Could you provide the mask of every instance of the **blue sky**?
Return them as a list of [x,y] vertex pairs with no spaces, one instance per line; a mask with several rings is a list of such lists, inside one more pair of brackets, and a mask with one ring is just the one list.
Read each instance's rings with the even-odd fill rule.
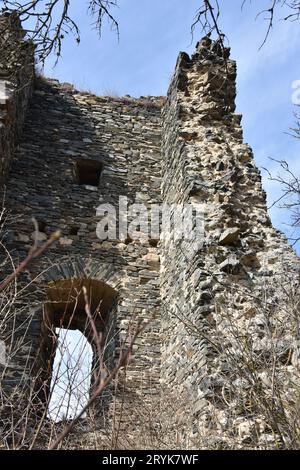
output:
[[[63,57],[54,69],[51,59],[46,63],[44,74],[72,83],[79,89],[101,94],[130,95],[134,96],[147,95],[162,95],[166,93],[179,51],[192,52],[198,39],[202,36],[200,27],[196,30],[194,38],[191,37],[190,28],[197,10],[201,4],[202,0],[119,0],[119,7],[113,11],[120,27],[120,40],[106,24],[100,41],[92,27],[93,19],[86,14],[86,0],[77,1],[73,0],[73,15],[80,25],[82,40],[78,47],[72,39],[66,39],[63,51]],[[243,124],[245,140],[253,147],[256,162],[259,167],[266,167],[276,174],[278,166],[269,160],[269,157],[287,160],[294,171],[300,174],[300,143],[287,134],[294,121],[293,113],[296,109],[292,102],[292,83],[300,78],[299,46],[300,42],[300,23],[280,21],[279,17],[275,19],[274,28],[265,46],[259,51],[267,26],[263,15],[256,19],[257,7],[269,6],[269,0],[254,0],[246,4],[242,12],[240,6],[242,0],[219,0],[222,8],[221,24],[232,49],[232,56],[238,63],[237,104],[237,111],[243,114]],[[272,209],[271,214],[274,224],[287,232],[288,213],[282,210]],[[280,194],[280,186],[269,181],[263,171],[264,186],[267,191],[269,204]]]

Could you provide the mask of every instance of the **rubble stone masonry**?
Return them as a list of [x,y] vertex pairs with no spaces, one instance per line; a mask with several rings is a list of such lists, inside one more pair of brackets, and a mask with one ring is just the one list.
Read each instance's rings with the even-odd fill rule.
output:
[[[5,237],[7,247],[15,263],[26,256],[36,236],[32,222],[33,216],[38,222],[38,241],[42,243],[56,230],[62,231],[62,237],[44,256],[33,263],[20,278],[20,286],[26,286],[25,294],[17,296],[16,313],[0,333],[8,352],[8,364],[0,365],[2,373],[1,393],[3,430],[13,417],[18,423],[23,401],[14,399],[17,390],[29,399],[36,384],[37,373],[42,370],[47,382],[49,345],[45,336],[45,317],[57,327],[62,318],[58,306],[63,289],[88,286],[103,306],[104,332],[111,332],[110,353],[115,356],[129,326],[142,319],[152,321],[134,345],[134,357],[126,372],[122,372],[118,387],[110,391],[106,404],[98,403],[103,429],[110,429],[117,415],[129,443],[140,433],[142,417],[155,415],[154,429],[168,427],[175,447],[229,447],[235,436],[241,446],[255,430],[258,447],[277,440],[251,402],[250,383],[262,381],[272,361],[268,357],[273,346],[283,358],[290,351],[292,359],[273,365],[279,372],[286,371],[295,378],[299,367],[295,334],[286,328],[274,347],[270,331],[285,323],[284,301],[276,294],[278,285],[291,287],[297,284],[299,267],[298,258],[283,235],[272,227],[266,205],[266,198],[250,147],[242,141],[241,116],[235,113],[236,63],[229,58],[229,51],[206,38],[198,44],[194,55],[180,54],[167,97],[125,98],[101,97],[77,91],[70,85],[33,75],[33,49],[27,44],[23,62],[14,63],[14,88],[0,103],[0,158],[6,209],[9,219]],[[104,203],[118,207],[120,196],[127,196],[129,204],[191,204],[201,209],[204,216],[204,235],[201,244],[175,239],[176,226],[162,233],[160,238],[101,240],[97,237],[97,207]],[[241,350],[250,344],[258,368],[248,381],[238,373]],[[21,34],[14,36],[12,51],[24,43]],[[1,80],[5,82],[8,73],[0,63]],[[81,312],[73,329],[81,328]],[[50,315],[47,309],[51,301],[54,306]],[[158,415],[168,423],[158,423]],[[7,23],[7,19],[1,19],[0,26]],[[97,183],[89,184],[91,176]]]

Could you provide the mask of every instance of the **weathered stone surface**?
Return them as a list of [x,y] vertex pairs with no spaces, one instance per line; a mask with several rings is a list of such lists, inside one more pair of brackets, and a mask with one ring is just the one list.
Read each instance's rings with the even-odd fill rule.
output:
[[[186,256],[182,245],[171,244],[172,234],[161,234],[161,268],[162,330],[164,340],[162,346],[162,383],[183,395],[187,391],[189,402],[198,405],[190,407],[182,402],[179,408],[190,428],[184,426],[174,417],[174,429],[181,430],[181,439],[188,445],[211,447],[276,446],[276,433],[260,425],[260,412],[252,411],[250,421],[246,411],[249,407],[248,398],[254,387],[247,378],[247,361],[243,356],[246,344],[257,369],[266,369],[271,348],[276,348],[270,339],[267,325],[271,318],[273,337],[277,345],[280,334],[288,344],[285,348],[295,350],[292,330],[283,332],[280,325],[287,313],[285,291],[298,289],[299,260],[283,236],[271,227],[266,205],[265,193],[262,189],[260,174],[254,163],[252,149],[242,141],[241,116],[234,114],[236,64],[228,59],[225,69],[222,55],[209,39],[198,44],[197,52],[191,58],[180,56],[163,113],[163,170],[162,193],[164,202],[202,204],[205,220],[205,235],[203,247]],[[290,373],[296,377],[296,370],[278,364],[276,372],[295,393],[295,387],[290,380]],[[293,324],[292,315],[288,323]]]
[[2,185],[7,174],[12,156],[20,137],[29,100],[32,90],[35,75],[34,66],[33,45],[29,42],[25,41],[17,19],[12,16],[2,16],[0,19],[0,185]]

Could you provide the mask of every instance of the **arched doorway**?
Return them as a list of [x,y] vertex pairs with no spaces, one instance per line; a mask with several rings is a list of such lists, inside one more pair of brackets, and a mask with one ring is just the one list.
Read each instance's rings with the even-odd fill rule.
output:
[[40,397],[48,409],[48,417],[56,421],[63,418],[70,419],[79,413],[88,399],[92,389],[99,381],[103,373],[109,373],[113,363],[115,347],[115,313],[117,293],[112,287],[100,280],[88,278],[59,279],[48,283],[46,287],[47,300],[44,306],[42,341],[42,355],[43,361],[42,386],[40,390]]

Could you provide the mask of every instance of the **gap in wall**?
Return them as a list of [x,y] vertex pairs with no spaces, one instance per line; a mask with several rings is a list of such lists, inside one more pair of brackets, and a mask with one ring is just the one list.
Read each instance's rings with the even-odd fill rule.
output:
[[68,419],[73,419],[79,414],[88,401],[90,391],[93,354],[91,345],[83,334],[78,330],[69,330],[57,327],[56,332],[58,336],[58,342],[54,362],[51,383],[51,397],[48,409],[48,417],[55,422],[59,422]]

